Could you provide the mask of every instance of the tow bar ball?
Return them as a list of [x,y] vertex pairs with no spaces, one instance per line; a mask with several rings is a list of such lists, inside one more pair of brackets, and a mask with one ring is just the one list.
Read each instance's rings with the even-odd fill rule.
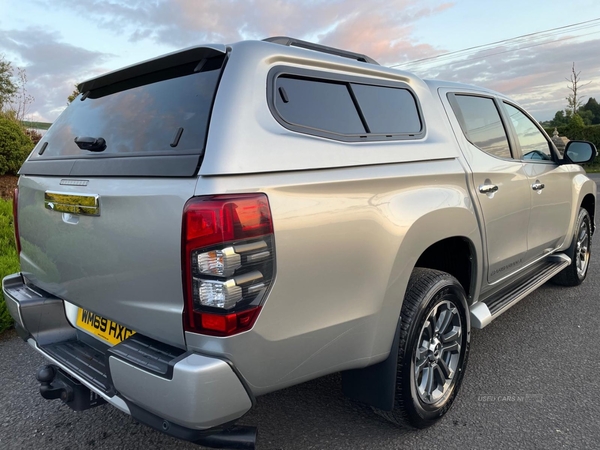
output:
[[55,365],[46,365],[38,370],[36,377],[40,384],[40,394],[47,400],[59,399],[76,411],[80,411],[104,404],[106,401],[80,383],[61,371]]
[[67,403],[73,399],[73,389],[66,385],[56,382],[53,387],[52,383],[55,379],[57,372],[55,368],[51,365],[47,365],[38,370],[36,377],[41,384],[40,389],[41,395],[48,400],[60,398],[63,402]]

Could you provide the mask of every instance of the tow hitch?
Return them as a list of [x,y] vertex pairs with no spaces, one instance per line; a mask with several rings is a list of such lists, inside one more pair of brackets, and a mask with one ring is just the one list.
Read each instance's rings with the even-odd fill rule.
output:
[[[128,404],[132,417],[138,421],[174,437],[212,448],[240,449],[251,450],[255,449],[257,434],[257,428],[248,426],[233,426],[224,429],[194,430],[172,423],[142,409],[132,403]],[[40,384],[40,394],[48,400],[59,399],[75,411],[81,411],[107,403],[104,399],[70,376],[55,365],[50,364],[43,367],[38,370],[36,377]]]
[[36,377],[41,384],[40,389],[40,394],[45,398],[49,400],[56,399],[60,399],[68,406],[76,411],[81,411],[107,403],[104,399],[62,371],[56,365],[46,365],[38,370]]

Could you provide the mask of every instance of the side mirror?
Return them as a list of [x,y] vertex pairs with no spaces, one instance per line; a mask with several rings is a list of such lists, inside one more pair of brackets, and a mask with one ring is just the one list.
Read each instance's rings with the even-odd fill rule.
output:
[[583,164],[592,162],[597,157],[597,150],[593,143],[586,141],[580,141],[574,140],[567,143],[564,153],[564,159],[566,163]]

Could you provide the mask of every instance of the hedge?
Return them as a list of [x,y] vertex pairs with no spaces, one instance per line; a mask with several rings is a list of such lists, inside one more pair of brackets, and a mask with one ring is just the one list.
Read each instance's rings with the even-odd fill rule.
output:
[[[560,136],[564,136],[571,140],[585,140],[594,143],[597,148],[600,149],[600,125],[595,125],[579,127],[569,127],[569,125],[557,127],[557,130]],[[552,137],[555,128],[545,128],[545,131]]]
[[19,123],[10,117],[0,116],[0,175],[9,174],[16,175],[21,166],[35,145]]

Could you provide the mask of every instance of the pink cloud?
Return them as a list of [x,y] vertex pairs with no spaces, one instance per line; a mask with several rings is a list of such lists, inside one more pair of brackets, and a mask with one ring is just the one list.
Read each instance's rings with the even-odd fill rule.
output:
[[225,0],[177,0],[137,3],[132,6],[118,1],[108,2],[101,8],[94,7],[95,0],[80,0],[76,6],[66,0],[53,0],[53,6],[60,2],[66,7],[79,9],[88,16],[94,16],[101,25],[128,35],[130,40],[149,39],[182,47],[204,42],[233,42],[249,38],[261,39],[269,36],[284,35],[299,38],[317,38],[321,43],[367,54],[384,62],[398,62],[439,53],[433,46],[416,42],[412,36],[414,24],[423,18],[438,14],[452,7],[454,3],[437,0],[343,0],[288,0],[261,0],[247,1]]

